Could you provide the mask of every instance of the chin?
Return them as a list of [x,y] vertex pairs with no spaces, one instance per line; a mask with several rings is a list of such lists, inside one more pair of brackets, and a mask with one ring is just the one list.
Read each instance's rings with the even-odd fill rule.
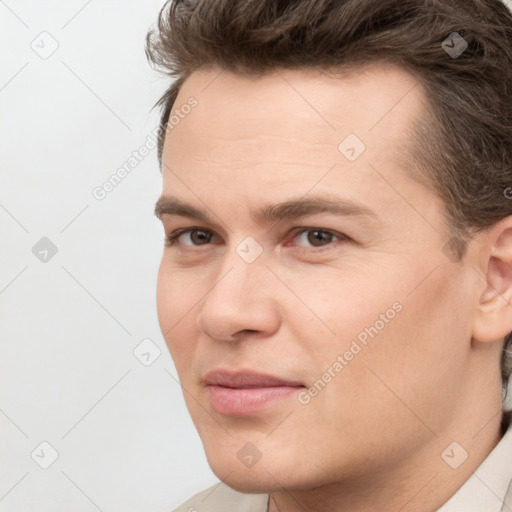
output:
[[249,494],[266,494],[282,490],[283,486],[289,488],[286,484],[281,484],[281,479],[279,474],[274,475],[272,471],[262,467],[258,469],[254,468],[242,470],[227,466],[223,466],[218,472],[213,465],[210,466],[217,477],[230,487],[239,492]]
[[299,473],[298,468],[289,462],[288,464],[274,457],[267,457],[263,456],[251,467],[245,467],[244,463],[238,458],[236,453],[232,456],[228,456],[226,448],[218,447],[205,451],[209,465],[216,476],[227,485],[239,492],[250,494],[263,494],[280,491],[284,487],[291,490],[304,490],[314,486],[307,476]]

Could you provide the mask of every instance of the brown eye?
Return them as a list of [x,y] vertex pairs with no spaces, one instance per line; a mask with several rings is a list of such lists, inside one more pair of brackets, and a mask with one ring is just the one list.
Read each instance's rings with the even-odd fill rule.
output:
[[212,235],[211,233],[206,231],[200,230],[192,230],[188,233],[190,236],[190,241],[191,239],[193,245],[200,245],[209,243],[211,241]]
[[211,242],[213,237],[213,233],[207,230],[196,228],[190,228],[186,229],[178,230],[169,236],[166,240],[168,246],[171,246],[177,244],[188,246],[196,246],[205,245]]
[[315,228],[301,228],[294,236],[294,245],[304,248],[320,248],[334,243],[335,242],[349,240],[346,236],[325,229]]
[[321,246],[328,244],[332,242],[334,237],[333,233],[327,231],[317,230],[309,230],[307,233],[307,240],[311,245],[316,247]]

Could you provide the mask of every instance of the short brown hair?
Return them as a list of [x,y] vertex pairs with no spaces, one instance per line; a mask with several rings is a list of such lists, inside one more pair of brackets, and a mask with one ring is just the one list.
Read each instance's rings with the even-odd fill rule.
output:
[[[465,256],[468,239],[512,213],[512,187],[512,14],[501,0],[179,0],[166,2],[160,13],[157,28],[147,34],[146,53],[150,61],[174,80],[156,105],[162,109],[158,146],[158,156],[160,163],[168,119],[181,85],[195,70],[215,67],[237,73],[261,75],[275,70],[308,68],[349,70],[372,63],[384,61],[399,65],[421,81],[429,107],[414,126],[408,149],[415,174],[430,186],[444,201],[447,238],[446,253],[455,264]],[[501,364],[504,385],[512,371],[512,333],[506,335]],[[447,51],[456,44],[454,36],[464,51],[459,55]]]

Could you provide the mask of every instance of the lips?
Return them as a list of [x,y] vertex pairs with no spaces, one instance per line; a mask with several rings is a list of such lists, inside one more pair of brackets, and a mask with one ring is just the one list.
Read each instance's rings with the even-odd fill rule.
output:
[[218,370],[207,373],[204,379],[206,385],[212,385],[221,386],[229,388],[259,388],[266,387],[287,386],[294,387],[303,385],[302,383],[295,381],[290,381],[269,375],[250,372],[230,372],[221,370]]
[[222,414],[231,415],[244,415],[253,414],[265,410],[275,403],[290,398],[305,386],[301,383],[266,374],[261,374],[249,371],[232,372],[221,370],[216,370],[207,373],[203,380],[209,392],[209,397],[213,408]]

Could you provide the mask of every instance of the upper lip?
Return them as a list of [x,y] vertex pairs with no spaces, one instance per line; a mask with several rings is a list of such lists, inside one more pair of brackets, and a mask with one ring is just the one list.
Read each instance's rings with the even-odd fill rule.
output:
[[270,387],[285,386],[296,387],[303,386],[301,382],[283,379],[272,375],[259,373],[251,371],[238,371],[214,370],[207,373],[203,380],[206,385],[214,385],[231,388],[255,388]]

